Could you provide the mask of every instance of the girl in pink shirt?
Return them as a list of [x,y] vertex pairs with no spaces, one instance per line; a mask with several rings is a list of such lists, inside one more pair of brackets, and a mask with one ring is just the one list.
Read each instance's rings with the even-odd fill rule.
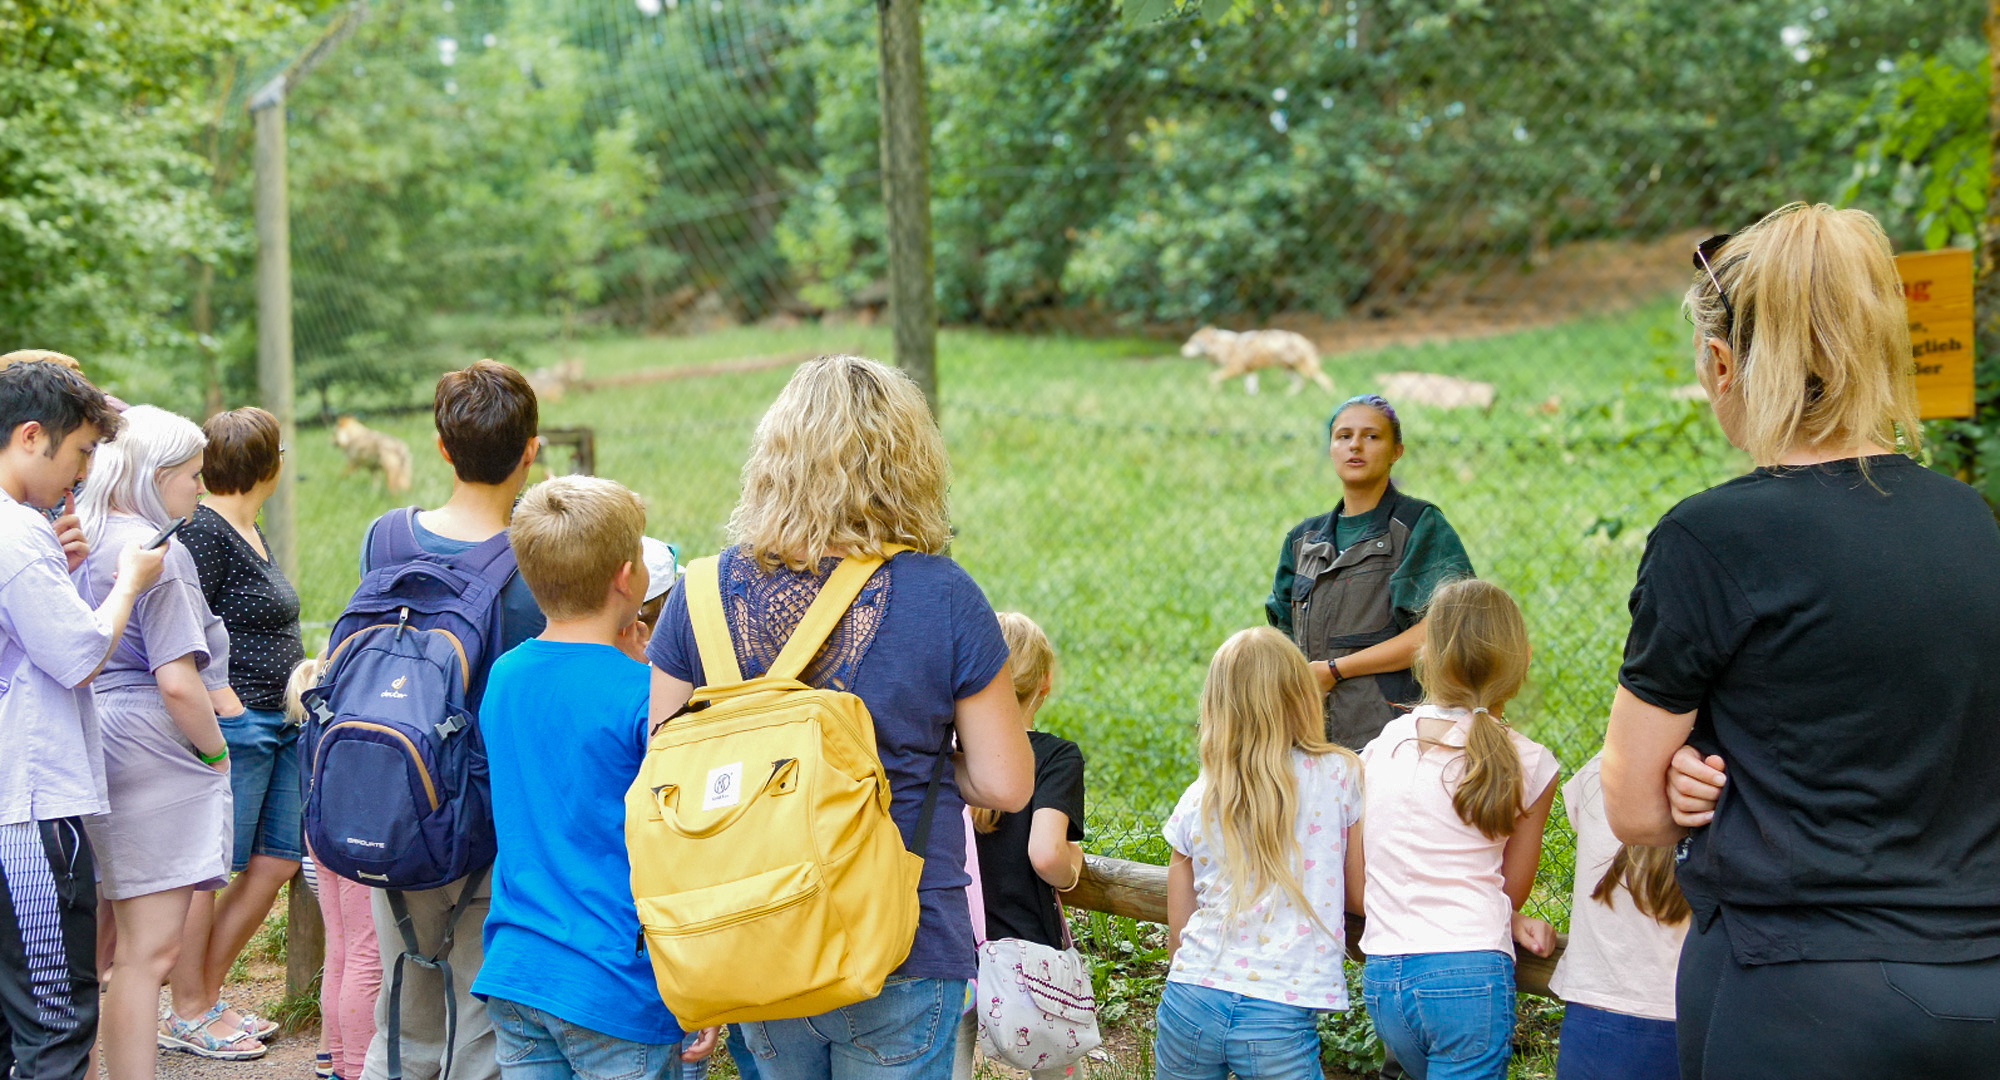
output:
[[1473,578],[1440,586],[1429,603],[1417,669],[1426,699],[1415,711],[1392,721],[1361,753],[1366,778],[1365,818],[1375,824],[1350,838],[1349,893],[1365,901],[1363,993],[1369,1013],[1384,1044],[1416,1080],[1470,1080],[1506,1076],[1514,1014],[1514,941],[1543,956],[1554,943],[1549,924],[1517,914],[1532,888],[1559,765],[1549,751],[1506,727],[1502,710],[1524,683],[1531,651],[1520,609],[1501,588]]
[[1325,740],[1320,692],[1304,656],[1281,632],[1264,627],[1238,632],[1219,649],[1210,666],[1200,705],[1200,772],[1162,828],[1172,852],[1168,881],[1170,973],[1158,1007],[1155,1080],[1222,1080],[1232,1071],[1240,1080],[1317,1080],[1321,1075],[1315,1012],[1344,1010],[1348,1004],[1343,972],[1346,836],[1360,813],[1360,767],[1354,753]]

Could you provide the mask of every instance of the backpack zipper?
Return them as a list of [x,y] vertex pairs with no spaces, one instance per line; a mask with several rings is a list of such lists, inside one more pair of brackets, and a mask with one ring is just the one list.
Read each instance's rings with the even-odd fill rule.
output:
[[823,891],[824,885],[816,880],[811,886],[781,900],[754,908],[700,922],[670,928],[646,926],[642,917],[642,936],[675,937],[718,930],[776,913],[809,900]]
[[[370,631],[381,629],[396,629],[399,637],[404,626],[403,622],[395,623],[372,624],[354,632],[340,642],[326,658],[322,669],[330,669],[341,652],[351,643]],[[418,631],[441,634],[452,645],[461,665],[462,684],[470,688],[469,660],[462,643],[454,634],[441,628]]]
[[[388,734],[401,741],[416,766],[432,811],[436,811],[440,805],[432,778],[423,764],[422,758],[414,744],[406,735],[388,726],[360,720],[339,721],[326,730],[329,735],[333,729],[350,726]],[[322,735],[314,771],[318,772],[323,761],[327,739]]]

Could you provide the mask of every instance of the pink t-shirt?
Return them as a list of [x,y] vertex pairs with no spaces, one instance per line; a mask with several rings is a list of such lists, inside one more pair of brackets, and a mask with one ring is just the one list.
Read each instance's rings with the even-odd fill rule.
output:
[[[1511,924],[1512,906],[1503,889],[1503,853],[1508,838],[1490,839],[1460,819],[1451,800],[1464,766],[1464,746],[1472,715],[1468,710],[1423,706],[1390,722],[1360,753],[1365,766],[1364,850],[1366,927],[1360,945],[1368,955],[1399,955],[1493,950],[1513,955]],[[1522,762],[1523,808],[1537,799],[1553,781],[1560,767],[1550,751],[1509,728],[1509,734]],[[1437,746],[1418,741],[1418,720],[1424,716],[1452,720]]]

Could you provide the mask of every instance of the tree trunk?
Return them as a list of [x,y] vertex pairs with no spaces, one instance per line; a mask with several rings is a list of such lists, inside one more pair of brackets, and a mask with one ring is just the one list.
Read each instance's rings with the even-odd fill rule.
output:
[[895,364],[919,384],[934,414],[937,410],[936,355],[936,311],[929,180],[929,128],[926,105],[920,0],[878,0],[880,39],[881,156]]

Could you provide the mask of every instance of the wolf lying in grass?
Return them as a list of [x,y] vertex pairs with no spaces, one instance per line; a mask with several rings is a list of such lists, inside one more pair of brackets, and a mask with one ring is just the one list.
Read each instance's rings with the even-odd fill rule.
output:
[[1286,368],[1292,377],[1290,392],[1298,393],[1308,378],[1328,392],[1333,391],[1333,383],[1320,368],[1317,350],[1307,338],[1294,332],[1281,330],[1257,330],[1238,333],[1209,326],[1196,331],[1180,350],[1184,358],[1207,356],[1219,366],[1210,376],[1211,386],[1219,386],[1228,379],[1240,375],[1245,376],[1246,393],[1257,393],[1257,370],[1265,368]]

